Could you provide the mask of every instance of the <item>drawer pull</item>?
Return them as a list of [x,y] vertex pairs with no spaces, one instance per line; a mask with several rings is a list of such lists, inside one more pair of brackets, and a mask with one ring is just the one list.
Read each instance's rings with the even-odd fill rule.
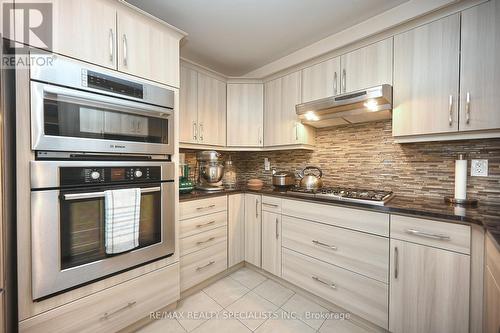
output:
[[209,263],[203,266],[198,267],[197,266],[196,271],[199,271],[212,265],[215,264],[215,261],[210,261]]
[[275,204],[263,203],[262,204],[262,205],[275,208],[278,208],[279,206]]
[[215,203],[214,205],[213,203],[212,205],[204,207],[199,207],[195,209],[199,211],[204,210],[211,209],[216,207]]
[[209,223],[201,224],[196,225],[196,228],[200,228],[208,226],[213,224],[217,221],[213,220],[214,221],[207,222]]
[[324,247],[328,248],[332,250],[337,250],[337,247],[333,245],[329,245],[321,242],[317,240],[312,240],[312,243],[315,245]]
[[210,237],[210,238],[204,241],[200,241],[195,244],[197,245],[201,245],[212,241],[215,240],[215,237]]
[[138,302],[135,301],[131,301],[133,302],[130,302],[126,305],[120,308],[113,312],[109,313],[107,312],[102,315],[101,320],[106,320],[115,315],[133,306]]
[[394,275],[395,279],[397,279],[399,275],[399,254],[398,249],[396,246],[394,249],[394,258],[395,264]]
[[450,236],[440,234],[436,234],[424,232],[418,230],[412,229],[408,229],[407,228],[406,233],[416,236],[427,238],[442,240],[448,241],[451,240]]
[[312,279],[333,289],[337,289],[336,285],[333,283],[325,281],[318,277],[313,275],[312,278]]

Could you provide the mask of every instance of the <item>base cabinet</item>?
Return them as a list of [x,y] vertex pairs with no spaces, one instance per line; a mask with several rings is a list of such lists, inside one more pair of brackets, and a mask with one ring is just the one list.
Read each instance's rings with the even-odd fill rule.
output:
[[245,261],[258,267],[261,267],[261,232],[262,228],[261,199],[261,195],[251,194],[246,193],[245,196]]
[[281,253],[282,249],[281,246],[282,240],[281,223],[281,214],[270,212],[263,210],[262,213],[262,269],[263,269],[277,276],[281,276]]
[[488,234],[485,239],[486,256],[485,279],[485,284],[484,315],[485,313],[484,322],[484,333],[496,333],[500,332],[500,251],[493,243]]
[[408,242],[396,240],[391,240],[391,266],[390,291],[389,330],[394,333],[459,332],[465,333],[469,331],[469,293],[470,271],[470,257],[466,255]]
[[228,196],[228,267],[231,267],[244,261],[245,259],[245,208],[245,194],[234,194]]

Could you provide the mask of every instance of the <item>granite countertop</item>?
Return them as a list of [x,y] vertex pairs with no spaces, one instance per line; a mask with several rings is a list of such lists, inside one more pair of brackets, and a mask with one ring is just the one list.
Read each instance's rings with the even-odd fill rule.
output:
[[442,220],[449,222],[463,224],[473,224],[483,226],[496,245],[500,252],[500,205],[482,205],[481,203],[476,207],[461,207],[448,204],[441,199],[429,198],[418,198],[399,196],[397,195],[384,206],[338,201],[334,201],[317,198],[302,196],[288,192],[280,191],[272,187],[265,187],[261,190],[257,191],[248,189],[243,186],[232,190],[227,190],[215,192],[197,191],[196,190],[188,194],[180,194],[180,202],[200,199],[209,197],[248,192],[266,195],[277,196],[318,203],[326,203],[332,205],[357,208],[388,213],[409,215],[417,217],[430,218]]

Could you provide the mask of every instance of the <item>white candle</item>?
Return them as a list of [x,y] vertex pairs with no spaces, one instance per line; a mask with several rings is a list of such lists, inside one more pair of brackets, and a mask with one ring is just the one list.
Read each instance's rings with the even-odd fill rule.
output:
[[460,155],[460,159],[455,161],[455,199],[464,200],[466,199],[467,183],[467,160],[463,159],[463,155]]

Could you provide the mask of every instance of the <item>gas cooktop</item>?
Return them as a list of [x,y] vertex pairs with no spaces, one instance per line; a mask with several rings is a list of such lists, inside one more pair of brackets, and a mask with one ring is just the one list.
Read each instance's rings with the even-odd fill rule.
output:
[[287,190],[292,194],[301,196],[318,198],[335,201],[344,201],[362,203],[384,206],[395,195],[390,191],[382,191],[350,188],[330,187],[313,190],[309,190],[297,187]]

